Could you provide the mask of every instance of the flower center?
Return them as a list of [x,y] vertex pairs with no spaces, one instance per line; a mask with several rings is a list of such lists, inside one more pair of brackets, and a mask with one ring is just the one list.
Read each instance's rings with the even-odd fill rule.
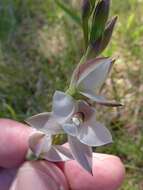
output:
[[84,116],[83,113],[79,113],[81,112],[77,113],[72,117],[72,122],[77,126],[81,125],[82,124],[84,120]]

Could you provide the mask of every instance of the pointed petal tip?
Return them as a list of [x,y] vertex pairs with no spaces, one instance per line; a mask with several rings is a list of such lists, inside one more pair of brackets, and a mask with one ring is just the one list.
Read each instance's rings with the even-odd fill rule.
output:
[[116,60],[116,58],[112,58],[111,62],[113,63],[111,64],[114,64]]
[[86,170],[88,169],[82,168],[87,172],[88,172],[89,175],[94,176],[92,168],[91,170]]
[[31,118],[28,118],[24,120],[24,123],[28,124],[30,127],[30,124],[29,119]]
[[112,20],[116,23],[117,19],[118,19],[118,15],[115,15]]
[[112,25],[114,26],[116,24],[118,17],[118,15],[116,15],[112,17],[111,20],[108,21],[107,26]]
[[110,57],[112,58],[108,57],[112,60],[110,61],[114,63],[119,59],[119,56],[115,55],[117,56]]
[[116,107],[123,106],[123,104],[121,103],[115,102],[117,101],[112,101],[108,100],[104,97],[102,96],[98,96],[92,92],[89,91],[88,93],[83,93],[85,92],[80,91],[80,95],[81,94],[91,100],[94,104],[98,104],[104,106],[112,107]]
[[31,121],[31,117],[30,117],[24,120],[25,125],[26,123],[29,127],[33,127],[33,129],[35,129],[34,126]]
[[117,106],[121,107],[126,106],[124,104],[120,103],[119,102]]
[[102,102],[95,102],[98,104],[103,106],[114,107],[121,107],[125,105],[122,104],[117,102],[111,101],[104,102],[100,101]]
[[93,176],[93,173],[92,164],[90,169],[88,169],[84,167],[84,171],[85,169],[89,174]]
[[116,15],[115,17],[116,21],[118,19],[118,15]]
[[[124,104],[115,100],[109,100],[106,105],[106,101],[105,104],[104,103],[102,104],[102,101],[101,103],[102,105],[109,106],[113,107],[111,106],[116,107],[120,107],[124,106]],[[116,61],[115,59],[114,63]]]
[[93,171],[92,165],[90,170],[87,170],[84,168],[91,176],[94,176]]
[[92,169],[90,174],[93,176],[94,176]]

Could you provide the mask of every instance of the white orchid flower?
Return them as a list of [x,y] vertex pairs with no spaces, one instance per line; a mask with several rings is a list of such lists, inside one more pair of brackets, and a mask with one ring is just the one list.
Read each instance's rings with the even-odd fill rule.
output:
[[68,140],[71,151],[73,156],[88,172],[92,172],[92,150],[91,146],[99,146],[107,144],[112,142],[112,137],[110,133],[104,126],[104,125],[96,121],[95,114],[95,109],[89,106],[86,102],[82,101],[78,101],[74,100],[71,96],[66,94],[66,93],[58,91],[56,91],[53,97],[53,106],[52,113],[45,113],[39,114],[28,119],[27,122],[34,127],[39,130],[40,130],[46,134],[51,134],[67,133],[68,135]]
[[113,59],[107,58],[101,57],[103,58],[98,58],[91,60],[90,60],[85,63],[78,66],[75,70],[73,74],[71,83],[72,87],[74,85],[78,91],[79,93],[88,98],[91,100],[104,105],[111,106],[121,106],[121,104],[113,101],[109,101],[99,94],[102,87],[106,80],[114,62],[114,60]]

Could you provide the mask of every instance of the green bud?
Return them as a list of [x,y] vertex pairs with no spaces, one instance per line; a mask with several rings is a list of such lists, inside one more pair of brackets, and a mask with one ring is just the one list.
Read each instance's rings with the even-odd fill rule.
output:
[[99,54],[103,52],[109,43],[111,39],[114,28],[117,20],[117,16],[116,16],[112,18],[107,24],[104,31],[103,35],[97,39],[94,43],[91,44],[91,49],[92,53],[95,57],[99,55]]
[[114,28],[118,17],[116,16],[114,17],[108,22],[104,32],[102,40],[101,47],[100,51],[102,52],[107,46],[109,43],[111,39]]
[[104,31],[106,23],[108,18],[110,5],[110,0],[100,0],[95,9],[93,16],[91,31],[90,36],[90,40],[91,44],[95,43],[96,40],[100,37],[101,37]]

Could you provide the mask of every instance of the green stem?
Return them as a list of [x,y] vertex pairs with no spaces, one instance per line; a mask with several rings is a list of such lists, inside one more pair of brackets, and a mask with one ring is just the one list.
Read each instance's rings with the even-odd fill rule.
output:
[[85,63],[87,59],[91,49],[90,49],[89,45],[85,53],[82,57],[77,67],[80,66],[80,65]]
[[88,18],[86,19],[84,19],[82,23],[83,31],[84,40],[85,46],[85,50],[88,46],[88,39],[89,41],[88,36],[88,32],[89,34],[88,27]]

